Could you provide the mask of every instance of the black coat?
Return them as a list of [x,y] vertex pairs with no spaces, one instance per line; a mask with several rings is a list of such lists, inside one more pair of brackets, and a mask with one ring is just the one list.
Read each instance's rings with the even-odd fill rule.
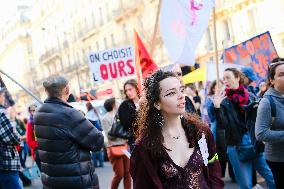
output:
[[49,98],[44,103],[35,114],[34,119],[35,128],[42,169],[42,180],[44,188],[61,189],[81,189],[92,188],[92,186],[98,186],[98,179],[92,162],[90,151],[95,151],[102,148],[104,140],[102,133],[95,128],[83,115],[83,114],[57,98]]
[[197,113],[197,112],[191,100],[188,96],[185,96],[185,109],[187,113]]
[[124,130],[129,131],[131,135],[128,142],[130,143],[128,144],[134,143],[133,130],[133,125],[135,121],[137,114],[136,107],[133,101],[131,100],[126,100],[122,102],[118,110],[118,113],[120,121],[124,128]]
[[[215,115],[217,119],[218,125],[218,126],[222,128],[219,129],[225,129],[226,143],[231,146],[235,146],[240,144],[242,140],[243,135],[248,131],[246,126],[247,122],[245,112],[240,114],[240,110],[230,101],[226,98],[222,101],[220,108],[215,108]],[[249,93],[249,102],[252,102],[256,100],[256,97],[251,93]]]

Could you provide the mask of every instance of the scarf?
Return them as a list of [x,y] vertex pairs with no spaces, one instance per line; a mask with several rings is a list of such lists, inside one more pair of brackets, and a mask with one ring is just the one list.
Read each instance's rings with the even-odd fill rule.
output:
[[227,88],[225,89],[226,95],[229,101],[230,101],[234,104],[235,104],[239,107],[242,112],[244,111],[243,106],[247,105],[249,101],[249,94],[247,90],[248,89],[245,89],[243,85],[240,85],[238,89],[229,89]]

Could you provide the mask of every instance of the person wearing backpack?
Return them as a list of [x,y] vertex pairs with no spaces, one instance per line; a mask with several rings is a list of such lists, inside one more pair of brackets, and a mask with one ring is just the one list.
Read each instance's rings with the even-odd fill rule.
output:
[[257,99],[253,94],[248,92],[242,84],[243,82],[243,76],[241,72],[235,68],[227,68],[224,72],[223,78],[223,82],[226,87],[225,91],[221,91],[220,93],[215,95],[213,99],[215,109],[215,113],[217,120],[220,125],[224,127],[225,131],[226,140],[227,146],[227,154],[232,165],[235,175],[236,180],[239,185],[241,189],[252,189],[252,166],[254,165],[256,169],[265,179],[267,184],[270,189],[275,188],[275,185],[272,173],[266,162],[264,158],[263,153],[258,154],[254,153],[253,146],[249,134],[246,123],[246,116],[245,107],[252,102],[253,102]]
[[[128,157],[120,150],[124,149],[127,150],[127,140],[117,137],[112,137],[108,135],[107,135],[108,137],[108,156],[113,168],[114,174],[111,185],[111,189],[117,189],[121,180],[123,179],[124,185],[124,189],[131,189],[131,178],[129,168],[130,170],[130,161]],[[104,107],[107,111],[106,115],[102,118],[102,126],[105,133],[108,134],[111,129],[114,122],[115,117],[117,109],[116,102],[115,98],[109,98],[111,99],[107,99],[104,103]]]
[[[283,178],[284,170],[284,116],[284,59],[280,58],[273,60],[269,66],[268,77],[270,87],[264,95],[264,97],[261,101],[258,108],[256,121],[255,130],[256,139],[265,142],[265,158],[268,164],[272,171],[275,181],[277,189],[284,189],[284,182]],[[275,104],[275,119],[272,115],[273,108],[269,99],[272,99]]]

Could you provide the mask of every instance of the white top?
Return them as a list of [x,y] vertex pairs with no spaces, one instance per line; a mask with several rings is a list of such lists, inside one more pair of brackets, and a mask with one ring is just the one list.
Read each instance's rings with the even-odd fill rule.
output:
[[99,119],[99,117],[98,116],[93,109],[87,112],[85,117],[89,120],[94,121],[100,120]]

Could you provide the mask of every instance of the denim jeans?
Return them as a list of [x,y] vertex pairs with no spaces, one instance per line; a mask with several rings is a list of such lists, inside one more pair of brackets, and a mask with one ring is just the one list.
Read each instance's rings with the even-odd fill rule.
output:
[[[262,153],[256,158],[252,160],[248,161],[240,161],[238,155],[236,148],[236,146],[227,146],[227,153],[230,161],[232,165],[236,180],[239,185],[241,189],[251,189],[252,187],[252,168],[253,164],[254,166],[257,171],[265,180],[267,184],[269,189],[275,189],[275,184],[273,176],[271,171],[265,160],[263,153]],[[242,140],[242,144],[248,144],[251,142],[249,136],[245,133]]]
[[27,158],[29,148],[28,150],[28,146],[26,142],[23,142],[23,147],[22,145],[19,153],[20,162],[22,167],[24,168],[26,167],[25,163]]
[[[101,151],[93,152],[92,151],[92,155],[95,167],[103,167],[104,165],[104,154],[103,150],[99,150]],[[99,160],[99,164],[98,166],[98,162]]]
[[0,188],[3,189],[23,189],[23,186],[19,176],[19,173],[15,171],[1,171],[0,169]]

